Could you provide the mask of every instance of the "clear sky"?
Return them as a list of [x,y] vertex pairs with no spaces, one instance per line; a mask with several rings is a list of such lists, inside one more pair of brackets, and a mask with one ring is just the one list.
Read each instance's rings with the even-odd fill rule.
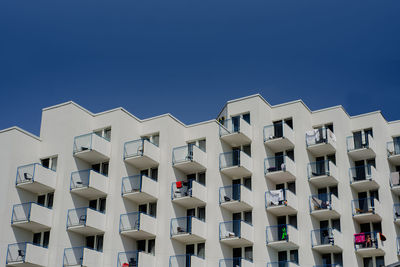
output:
[[169,112],[186,124],[215,118],[227,100],[258,93],[273,105],[301,98],[312,110],[342,104],[352,116],[380,109],[388,120],[400,120],[400,0],[394,0],[199,0],[0,0],[0,129],[16,125],[34,133],[39,134],[41,108],[72,100],[94,112],[98,112],[121,106],[141,119]]

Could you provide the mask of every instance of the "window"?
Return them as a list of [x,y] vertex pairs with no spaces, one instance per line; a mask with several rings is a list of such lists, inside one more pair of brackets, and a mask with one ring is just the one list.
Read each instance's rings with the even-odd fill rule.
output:
[[244,221],[250,224],[252,224],[252,211],[248,211],[244,212]]
[[299,264],[298,254],[298,250],[290,250],[290,261],[295,263],[298,264]]
[[243,120],[247,122],[249,125],[250,123],[250,113],[247,113],[242,115]]
[[51,170],[56,171],[57,169],[57,156],[52,157],[46,158],[41,159],[41,162],[42,166],[47,167],[45,168],[50,168]]
[[47,207],[51,209],[53,206],[54,193],[50,193],[43,195],[39,195],[37,198],[37,204]]
[[103,244],[104,236],[102,235],[96,236],[97,238],[96,246],[96,250],[102,252],[103,250]]
[[332,219],[331,224],[332,222],[332,228],[338,230],[340,233],[341,231],[341,226],[340,219]]
[[91,248],[89,249],[94,249],[95,245],[95,236],[87,236],[86,239],[86,247]]
[[43,233],[43,247],[47,248],[49,243],[50,233],[50,231],[47,231]]
[[325,127],[329,129],[333,134],[334,132],[334,128],[332,123],[330,124],[326,124]]
[[204,172],[202,173],[198,173],[198,182],[203,185],[205,186],[206,184],[206,173]]
[[292,192],[294,194],[296,194],[296,187],[295,182],[288,182],[287,185],[288,190]]
[[251,190],[252,189],[251,184],[251,177],[245,177],[247,178],[243,178],[243,185],[247,188]]
[[366,267],[373,267],[373,264],[372,257],[366,257],[368,258],[363,258],[363,266]]
[[152,136],[151,139],[152,143],[156,145],[158,148],[159,144],[159,134],[156,134]]
[[376,267],[384,267],[385,265],[384,260],[384,256],[377,256],[376,259]]
[[152,168],[151,171],[151,178],[156,181],[158,180],[158,168]]
[[286,153],[287,157],[289,157],[293,162],[294,160],[294,150],[287,150]]
[[251,157],[251,146],[250,144],[248,145],[243,145],[242,150],[243,152],[247,154],[247,155]]
[[337,197],[339,197],[338,194],[338,187],[336,186],[331,186],[333,187],[329,187],[329,189],[330,193]]
[[157,213],[157,204],[156,202],[154,203],[149,203],[149,215],[155,217],[156,217]]
[[336,165],[336,158],[335,154],[330,154],[332,155],[327,155],[327,160],[331,162]]
[[54,193],[48,193],[47,196],[47,206],[48,208],[52,208],[53,207],[54,197]]
[[39,195],[37,198],[37,204],[44,206],[45,206],[45,203],[46,195]]
[[206,219],[206,211],[205,207],[198,207],[198,217],[197,215],[198,219],[199,219],[203,221],[207,220]]
[[155,255],[155,239],[150,239],[152,240],[148,240],[148,248],[147,252],[152,255]]
[[141,204],[140,206],[139,204],[138,211],[141,212],[148,214],[147,213],[147,204]]
[[288,118],[283,121],[286,123],[292,130],[293,128],[293,119],[292,118]]
[[40,232],[38,233],[34,233],[33,235],[33,239],[32,243],[36,245],[40,245],[41,241],[41,234]]
[[203,139],[198,141],[199,147],[202,151],[206,152],[206,139]]
[[92,167],[93,170],[102,174],[106,176],[108,176],[109,164],[109,162],[102,162],[104,163],[93,164]]
[[87,236],[86,239],[86,247],[92,249],[102,252],[103,248],[103,242],[104,236],[102,235],[99,235],[95,236]]
[[297,228],[297,215],[289,215],[288,218],[289,224]]
[[252,263],[253,259],[253,248],[251,245],[250,247],[246,247],[244,248],[245,252],[244,253],[245,259],[251,261]]
[[89,203],[89,208],[96,210],[97,210],[97,199],[93,200],[90,200]]
[[205,243],[201,243],[197,244],[197,256],[204,259],[205,257]]
[[105,213],[106,209],[106,198],[100,198],[99,201],[99,211],[103,213]]
[[137,250],[140,251],[146,251],[146,240],[137,240],[136,245],[137,243]]
[[149,174],[149,170],[147,169],[142,170],[140,171],[140,175],[147,176],[148,178]]

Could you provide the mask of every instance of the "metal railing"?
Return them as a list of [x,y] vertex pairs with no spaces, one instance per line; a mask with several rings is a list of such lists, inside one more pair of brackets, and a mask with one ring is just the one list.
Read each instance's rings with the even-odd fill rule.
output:
[[329,164],[330,160],[324,160],[320,161],[312,162],[308,163],[307,168],[308,179],[319,176],[329,176],[330,174],[330,169]]
[[239,184],[233,184],[233,185],[221,187],[219,189],[219,204],[234,201],[240,201],[241,199],[241,189],[243,185]]
[[17,168],[16,179],[16,185],[23,183],[30,182],[34,182],[36,170],[38,167],[42,167],[50,170],[54,172],[56,172],[55,171],[49,168],[45,167],[41,164],[37,163],[33,163],[31,164],[20,166]]
[[80,207],[82,208],[73,209],[69,209],[67,215],[67,230],[69,227],[82,226],[86,226],[87,218],[87,213],[88,209],[101,213],[103,212],[101,212],[89,207]]
[[372,197],[368,197],[370,198],[364,198],[352,200],[352,212],[353,216],[361,214],[374,213],[375,213],[375,209],[374,205],[375,201],[379,201]]
[[387,156],[389,157],[397,155],[400,155],[400,141],[396,140],[397,141],[393,141],[387,142]]
[[197,182],[196,181],[191,179],[191,180],[186,181],[182,181],[174,182],[171,184],[171,200],[189,196],[190,198],[192,195],[192,188],[193,182]]
[[173,165],[179,163],[190,161],[193,161],[194,155],[194,147],[196,147],[200,149],[197,145],[193,144],[189,144],[187,145],[173,148],[172,155],[172,163]]
[[278,261],[276,262],[271,262],[267,263],[267,267],[290,267],[290,265],[293,265],[298,266],[298,264],[294,262],[288,261]]
[[237,118],[233,119],[229,119],[225,120],[219,122],[219,132],[220,136],[222,136],[234,133],[239,133],[241,130],[241,123],[245,123],[249,125],[250,125],[248,122],[241,118]]
[[311,239],[312,247],[316,246],[325,245],[333,245],[335,244],[334,231],[336,229],[330,228],[325,228],[321,229],[311,230]]
[[219,239],[240,238],[241,238],[241,226],[242,222],[251,225],[251,224],[245,221],[241,220],[232,220],[234,221],[221,222],[219,225]]
[[125,214],[121,214],[120,217],[119,232],[135,230],[140,230],[141,220],[141,216],[143,215],[147,215],[146,213],[138,211],[139,212],[133,212]]
[[349,171],[350,183],[352,183],[360,181],[371,180],[372,178],[372,171],[373,165],[369,164],[368,165],[358,166],[349,168]]
[[84,249],[89,249],[94,251],[94,249],[88,247],[82,246],[81,247],[77,247],[67,248],[64,249],[63,263],[63,267],[68,266],[82,266],[84,257]]
[[378,233],[376,232],[363,232],[365,233],[354,234],[354,246],[355,250],[361,249],[364,248],[378,248]]
[[309,203],[310,213],[314,211],[321,210],[332,210],[333,206],[332,199],[332,194],[330,193],[325,193],[323,194],[319,194],[311,195],[309,198]]
[[27,249],[27,244],[33,245],[36,246],[41,247],[40,245],[34,244],[30,242],[21,242],[19,243],[9,244],[7,249],[6,264],[21,262],[25,262],[25,260]]
[[264,142],[270,140],[276,139],[277,138],[281,138],[285,136],[284,129],[283,125],[284,126],[283,122],[279,122],[274,124],[265,126],[263,129],[263,134]]
[[287,195],[289,191],[290,190],[284,189],[279,189],[277,190],[271,190],[266,192],[265,195],[265,204],[266,208],[270,207],[283,205],[287,205]]
[[105,177],[108,177],[103,174],[102,174],[97,171],[92,169],[87,169],[89,170],[84,170],[72,172],[71,175],[70,186],[70,190],[81,188],[88,187],[90,182],[91,171],[95,172]]
[[247,261],[251,263],[254,262],[250,259],[248,259],[241,257],[234,257],[236,258],[220,259],[219,262],[219,267],[241,267],[242,265],[242,261]]
[[117,267],[125,267],[127,266],[132,267],[130,266],[135,267],[139,266],[139,251],[137,250],[135,251],[123,252],[119,252],[118,254]]
[[123,157],[125,161],[126,158],[133,157],[143,156],[145,151],[146,146],[145,143],[151,145],[158,147],[159,146],[155,144],[149,140],[144,138],[139,139],[130,141],[124,143],[124,152]]
[[145,175],[139,174],[137,175],[136,175],[125,177],[122,178],[121,189],[121,193],[122,195],[135,192],[141,192],[142,190],[142,186],[144,178],[145,179],[150,179],[155,181],[156,180],[152,178]]
[[266,242],[267,244],[272,242],[285,241],[289,241],[290,236],[291,234],[290,232],[297,228],[289,224],[282,224],[278,225],[266,226]]
[[93,138],[101,138],[108,142],[109,142],[109,140],[93,132],[93,133],[84,134],[79,136],[76,136],[74,139],[73,150],[73,154],[84,151],[88,150],[92,150],[93,140]]
[[287,161],[292,161],[289,157],[285,155],[280,155],[282,156],[278,156],[268,157],[264,159],[264,174],[273,173],[273,172],[282,171],[286,171],[287,165]]
[[12,213],[11,224],[21,222],[29,222],[30,220],[31,210],[32,204],[37,204],[33,202],[26,202],[28,203],[17,204],[13,205],[13,209]]
[[307,147],[318,144],[327,143],[328,143],[329,137],[333,141],[336,139],[334,134],[333,134],[331,130],[325,127],[320,128],[316,129],[306,132],[306,145]]
[[241,166],[241,158],[245,155],[249,157],[249,156],[242,151],[238,150],[234,150],[236,151],[225,152],[220,154],[219,157],[219,164],[220,170],[225,168],[237,166],[237,167]]
[[184,216],[186,217],[173,218],[171,219],[170,224],[170,236],[173,236],[185,234],[191,234],[192,232],[192,220],[195,219],[199,220],[199,219],[193,216]]
[[369,134],[366,135],[363,131],[362,133],[356,136],[350,136],[346,137],[346,141],[347,149],[348,152],[359,149],[365,148],[369,148],[370,146],[370,139],[372,139],[372,136]]

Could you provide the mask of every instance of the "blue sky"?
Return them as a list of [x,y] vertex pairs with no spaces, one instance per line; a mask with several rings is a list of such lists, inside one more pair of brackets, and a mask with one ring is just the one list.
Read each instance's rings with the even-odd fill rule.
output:
[[273,105],[301,98],[312,110],[342,104],[351,115],[380,109],[388,120],[400,119],[399,97],[400,91],[400,0],[371,1],[311,0],[110,0],[34,0],[2,0],[0,4],[0,129],[17,125],[35,134],[39,134],[41,108],[72,100],[94,112],[98,112],[121,106],[140,118],[145,118],[169,112],[187,124],[214,118],[227,100],[258,93]]

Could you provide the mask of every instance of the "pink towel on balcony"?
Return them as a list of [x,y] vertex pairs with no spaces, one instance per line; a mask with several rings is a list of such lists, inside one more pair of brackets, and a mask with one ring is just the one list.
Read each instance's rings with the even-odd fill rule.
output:
[[361,244],[365,243],[366,239],[365,241],[365,234],[363,233],[359,233],[361,234],[354,234],[355,242],[355,244]]

